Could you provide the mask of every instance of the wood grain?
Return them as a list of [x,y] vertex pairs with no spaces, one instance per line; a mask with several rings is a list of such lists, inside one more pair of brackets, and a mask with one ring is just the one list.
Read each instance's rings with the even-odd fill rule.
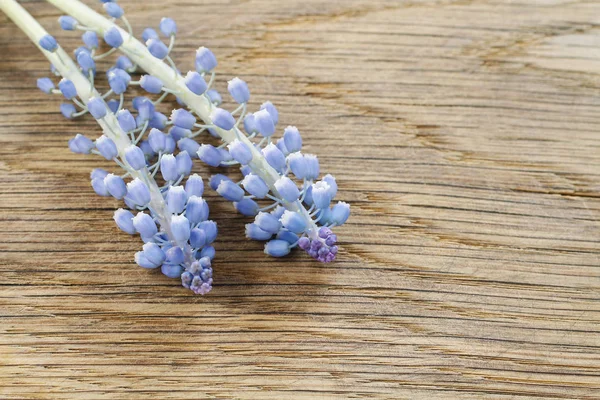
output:
[[[351,202],[354,212],[349,224],[338,230],[342,251],[336,264],[320,265],[297,253],[281,261],[265,257],[260,244],[243,239],[245,218],[233,213],[229,204],[208,190],[212,216],[220,225],[214,292],[205,297],[193,297],[173,280],[134,266],[132,258],[140,240],[118,232],[110,216],[119,203],[95,196],[87,178],[91,168],[111,164],[68,152],[66,141],[77,132],[98,135],[94,121],[65,122],[56,111],[60,100],[41,96],[34,79],[48,74],[45,60],[7,18],[0,16],[0,356],[0,399],[256,398],[265,399],[417,399],[421,398],[476,399],[600,399],[600,37],[600,3],[593,1],[548,0],[522,1],[280,0],[121,1],[136,30],[156,24],[163,14],[177,18],[181,38],[174,56],[185,69],[192,66],[193,50],[201,44],[212,48],[219,57],[220,87],[237,74],[251,84],[253,107],[270,98],[279,107],[282,125],[295,124],[304,134],[307,151],[319,154],[323,169],[339,178],[339,199]],[[23,4],[69,48],[77,47],[77,36],[57,29],[58,11],[38,0]],[[195,170],[206,178],[215,171],[197,163]]]

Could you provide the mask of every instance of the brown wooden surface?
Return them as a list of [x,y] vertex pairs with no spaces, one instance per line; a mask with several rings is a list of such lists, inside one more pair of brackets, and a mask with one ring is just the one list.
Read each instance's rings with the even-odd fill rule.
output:
[[[66,122],[56,111],[61,100],[39,94],[34,79],[47,75],[47,63],[17,28],[0,15],[0,399],[253,398],[270,399],[423,398],[600,398],[600,19],[600,3],[593,1],[439,1],[359,0],[121,1],[137,31],[167,15],[177,19],[181,36],[174,56],[185,69],[192,66],[193,49],[204,44],[219,56],[220,88],[236,74],[251,83],[253,107],[270,98],[279,107],[282,125],[296,124],[304,134],[307,151],[319,154],[323,170],[338,176],[340,199],[351,202],[354,213],[348,225],[338,230],[342,251],[336,264],[321,265],[298,253],[280,261],[264,256],[261,244],[242,237],[246,218],[233,213],[231,205],[207,190],[213,218],[220,224],[213,293],[196,298],[172,280],[135,266],[132,259],[142,242],[118,231],[110,217],[120,202],[95,196],[88,182],[90,168],[111,164],[68,152],[66,141],[77,132],[98,136],[94,121]],[[60,32],[55,21],[61,13],[39,0],[24,5],[71,50],[79,35]],[[206,178],[215,171],[197,163],[195,169]]]

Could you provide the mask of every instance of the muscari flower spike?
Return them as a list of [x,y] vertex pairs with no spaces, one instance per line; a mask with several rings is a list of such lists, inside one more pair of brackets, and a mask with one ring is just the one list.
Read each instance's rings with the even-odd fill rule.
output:
[[[141,35],[143,43],[132,37],[129,25],[125,24],[126,31],[118,27],[114,19],[110,21],[75,0],[48,0],[93,31],[101,32],[108,44],[126,53],[132,63],[153,74],[144,75],[138,84],[150,94],[174,95],[183,107],[173,111],[169,122],[172,126],[169,134],[177,139],[177,148],[188,150],[207,164],[214,167],[239,165],[244,176],[243,181],[235,182],[221,174],[211,177],[210,186],[226,199],[233,202],[236,209],[242,214],[255,217],[255,221],[246,227],[246,236],[252,239],[266,241],[265,253],[277,257],[287,255],[294,246],[301,248],[314,258],[323,262],[333,261],[338,251],[337,238],[330,228],[344,224],[350,215],[350,206],[344,202],[332,202],[338,190],[334,176],[326,175],[320,179],[319,162],[316,155],[302,153],[302,140],[299,130],[293,126],[286,127],[281,138],[274,140],[279,120],[278,109],[270,102],[265,102],[253,113],[247,112],[251,93],[246,82],[236,77],[229,81],[227,89],[233,101],[239,105],[231,112],[221,107],[222,97],[213,87],[218,62],[213,52],[204,46],[197,49],[195,56],[195,70],[181,75],[170,55],[178,28],[171,18],[162,18],[158,29],[169,41],[167,46],[155,30],[147,27]],[[216,147],[209,144],[198,145],[191,139],[205,132],[222,139],[223,144]],[[149,139],[149,146],[157,153],[165,153],[161,135],[155,135]],[[168,157],[162,160],[167,173],[164,178],[175,178],[175,160]],[[145,112],[138,108],[138,125],[147,123],[153,110]],[[119,22],[125,18],[119,9]],[[50,90],[47,84],[43,88]]]

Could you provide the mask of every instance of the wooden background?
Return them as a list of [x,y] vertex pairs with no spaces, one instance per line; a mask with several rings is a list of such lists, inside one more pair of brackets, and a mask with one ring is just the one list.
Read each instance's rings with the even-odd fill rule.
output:
[[[94,195],[88,180],[89,171],[108,162],[69,153],[65,142],[77,132],[98,136],[94,121],[67,122],[57,112],[60,99],[43,96],[35,87],[35,79],[48,74],[44,59],[10,21],[0,15],[0,399],[254,398],[259,399],[430,399],[600,398],[600,3],[593,1],[544,0],[528,1],[243,0],[121,1],[138,33],[165,15],[177,18],[181,38],[174,55],[184,70],[192,67],[193,51],[199,44],[212,48],[220,59],[220,88],[236,74],[250,82],[254,107],[270,98],[280,109],[281,125],[296,124],[304,134],[307,151],[318,153],[323,169],[339,178],[339,199],[351,202],[354,213],[349,223],[338,230],[342,251],[336,264],[317,264],[298,252],[281,261],[264,256],[261,244],[242,237],[246,218],[232,213],[232,206],[208,190],[212,214],[220,228],[215,264],[216,284],[211,295],[196,298],[172,280],[133,265],[133,253],[141,247],[140,240],[117,231],[111,217],[119,202]],[[78,35],[60,32],[55,21],[61,13],[39,0],[23,4],[69,49],[78,45]],[[197,163],[195,169],[206,178],[215,171]]]

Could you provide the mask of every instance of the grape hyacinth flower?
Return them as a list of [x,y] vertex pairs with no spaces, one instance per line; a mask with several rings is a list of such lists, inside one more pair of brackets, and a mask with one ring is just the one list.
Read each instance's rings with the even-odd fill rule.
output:
[[[232,112],[220,107],[222,97],[213,87],[217,60],[213,52],[204,46],[197,49],[195,56],[195,70],[182,75],[170,56],[177,30],[174,20],[165,17],[159,24],[159,31],[171,41],[166,49],[156,31],[151,28],[144,30],[141,43],[134,37],[127,23],[124,30],[115,21],[105,18],[77,0],[47,0],[93,31],[104,36],[108,44],[122,52],[149,75],[144,75],[142,87],[150,93],[162,93],[161,99],[168,94],[174,95],[183,107],[174,111],[170,119],[173,125],[184,132],[192,132],[190,138],[205,132],[222,139],[223,145],[215,147],[206,143],[197,147],[196,155],[203,161],[212,167],[239,165],[245,177],[240,183],[221,176],[211,185],[220,195],[233,202],[236,209],[244,215],[255,215],[256,220],[246,228],[248,238],[267,241],[264,252],[275,257],[285,256],[293,247],[299,247],[321,262],[331,262],[337,254],[336,237],[331,231],[332,227],[342,225],[349,216],[349,205],[343,202],[331,203],[338,190],[334,176],[327,175],[319,180],[320,170],[317,156],[302,152],[302,139],[297,127],[289,126],[284,129],[282,138],[274,140],[279,120],[278,109],[270,102],[263,103],[257,111],[250,113],[247,109],[251,94],[246,82],[236,77],[229,81],[227,88],[230,96],[239,105]],[[196,149],[185,140],[178,148]],[[278,224],[269,224],[267,229],[264,221],[277,219]],[[112,36],[120,38],[115,46]],[[257,200],[268,203],[259,206]]]
[[[116,210],[113,217],[118,228],[129,234],[140,234],[144,244],[134,257],[137,264],[143,268],[160,270],[166,276],[180,279],[183,286],[198,294],[206,294],[211,290],[213,281],[211,264],[215,254],[212,244],[217,234],[216,224],[208,220],[209,214],[208,206],[202,198],[204,186],[201,177],[195,174],[191,175],[192,163],[190,155],[184,150],[178,151],[173,137],[156,129],[151,130],[159,145],[146,152],[141,145],[149,126],[149,117],[140,118],[140,114],[152,112],[155,104],[150,101],[137,101],[139,125],[132,113],[123,107],[123,92],[130,83],[130,76],[124,71],[113,68],[107,77],[113,80],[110,91],[101,95],[94,85],[95,55],[83,50],[79,52],[78,66],[50,35],[20,6],[13,0],[8,0],[1,3],[3,10],[40,48],[62,78],[58,84],[58,91],[50,78],[41,78],[36,84],[44,93],[61,95],[75,104],[63,103],[60,111],[70,119],[88,113],[95,118],[104,133],[94,141],[79,133],[67,143],[73,152],[81,154],[95,154],[114,161],[121,171],[93,170],[90,177],[93,190],[101,196],[110,196],[123,201],[127,207]],[[104,31],[105,40],[115,47],[122,45],[122,36],[117,28]],[[61,17],[60,24],[65,29],[82,29],[82,25],[72,17]],[[107,12],[115,18],[123,17],[120,7],[106,3]],[[84,34],[83,39],[87,47],[98,46],[93,36]],[[159,170],[166,182],[160,186],[154,178]],[[111,94],[119,96],[119,100],[106,101]],[[168,24],[163,29],[173,33],[174,27]],[[114,110],[109,104],[116,104]]]

